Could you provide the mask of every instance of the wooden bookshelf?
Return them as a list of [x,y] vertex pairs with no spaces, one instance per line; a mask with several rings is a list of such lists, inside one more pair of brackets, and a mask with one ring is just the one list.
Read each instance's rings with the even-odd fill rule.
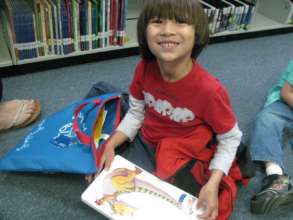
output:
[[[126,39],[124,46],[109,46],[105,48],[102,48],[85,51],[74,52],[66,55],[53,55],[21,61],[16,65],[14,65],[10,57],[9,51],[3,39],[2,27],[0,25],[0,69],[2,70],[0,74],[7,72],[12,72],[15,66],[25,67],[28,64],[33,64],[45,62],[52,62],[60,60],[69,60],[76,57],[79,59],[83,59],[83,57],[87,57],[86,60],[91,56],[97,58],[97,55],[101,54],[105,57],[112,56],[109,58],[120,57],[123,53],[124,56],[133,55],[133,52],[138,53],[138,46],[136,36],[136,29],[137,19],[143,3],[143,0],[128,0],[127,9]],[[248,30],[230,31],[225,31],[211,35],[211,42],[227,41],[232,40],[276,34],[293,32],[293,25],[283,24],[276,21],[260,13],[257,5],[256,11]],[[263,2],[272,0],[258,0]],[[60,63],[71,63],[69,62],[58,62]],[[57,65],[50,65],[55,67]],[[130,54],[129,51],[132,51]]]

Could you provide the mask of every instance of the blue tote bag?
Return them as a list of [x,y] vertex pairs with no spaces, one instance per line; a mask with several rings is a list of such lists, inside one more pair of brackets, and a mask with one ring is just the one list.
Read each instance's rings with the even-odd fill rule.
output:
[[88,174],[97,172],[98,160],[102,152],[106,140],[115,129],[120,121],[120,93],[107,93],[105,94],[75,102],[45,119],[37,125],[11,150],[0,159],[0,171],[43,172],[56,172],[73,173]]

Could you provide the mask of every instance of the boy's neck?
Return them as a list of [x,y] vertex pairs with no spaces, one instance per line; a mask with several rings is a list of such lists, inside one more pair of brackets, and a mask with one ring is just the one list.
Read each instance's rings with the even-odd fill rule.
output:
[[162,78],[167,82],[175,82],[183,78],[191,71],[193,64],[192,58],[183,62],[178,63],[170,62],[158,62],[159,67]]

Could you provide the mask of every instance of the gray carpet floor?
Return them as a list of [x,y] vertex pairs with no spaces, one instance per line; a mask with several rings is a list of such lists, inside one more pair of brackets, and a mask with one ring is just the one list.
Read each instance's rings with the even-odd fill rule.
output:
[[[243,140],[248,143],[250,130],[255,115],[261,108],[268,90],[279,78],[289,62],[293,57],[293,33],[287,34],[215,44],[210,45],[199,57],[199,61],[212,73],[220,79],[229,90],[233,106],[238,118],[240,127],[244,134]],[[18,173],[0,173],[0,220],[7,220],[70,219],[106,219],[82,203],[79,197],[86,186],[82,176],[70,174],[19,173]],[[22,75],[3,79],[4,87],[4,100],[9,100],[17,98],[39,98],[42,104],[42,115],[39,121],[67,105],[73,101],[81,98],[86,94],[93,84],[99,81],[107,81],[126,90],[130,81],[139,56],[129,57],[96,62]],[[254,215],[249,212],[249,201],[253,194],[258,191],[263,174],[257,170],[257,175],[252,179],[247,187],[240,186],[236,204],[231,219],[236,220],[248,219],[257,220],[266,220],[271,219],[278,220],[293,219],[293,204],[266,215]],[[22,129],[12,130],[0,133],[0,156],[13,147],[32,129],[33,125]],[[293,176],[293,166],[292,149],[285,143],[285,159],[288,173]]]

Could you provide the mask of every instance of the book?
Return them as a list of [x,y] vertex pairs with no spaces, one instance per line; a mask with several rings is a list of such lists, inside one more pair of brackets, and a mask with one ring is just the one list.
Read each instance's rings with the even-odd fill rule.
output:
[[8,47],[8,48],[12,61],[13,64],[16,64],[17,62],[16,54],[15,54],[13,46],[13,34],[9,25],[9,23],[8,16],[6,16],[5,11],[0,9],[1,13],[0,20],[2,25],[3,31],[4,39]]
[[79,4],[80,24],[80,50],[83,51],[88,50],[89,48],[89,39],[88,32],[89,34],[88,19],[89,21],[88,12],[88,0],[81,0]]
[[227,3],[234,6],[234,12],[231,17],[230,24],[228,27],[228,29],[233,31],[241,29],[243,25],[242,24],[242,19],[244,12],[245,14],[245,9],[244,4],[236,0],[221,0]]
[[250,26],[251,22],[253,19],[255,12],[255,4],[251,2],[246,0],[242,0],[242,2],[243,2],[249,6],[248,11],[246,17],[244,21],[244,28],[245,30],[249,29],[249,24]]
[[12,39],[14,51],[10,51],[15,53],[15,60],[16,64],[23,60],[35,58],[38,56],[37,50],[38,44],[37,39],[35,39],[35,27],[33,15],[31,6],[28,1],[24,0],[14,1],[10,0],[6,0],[2,2],[5,12],[8,19],[8,25],[7,27],[11,30],[7,30],[12,34]]
[[200,2],[203,6],[207,8],[208,20],[209,30],[210,34],[215,34],[216,32],[216,26],[219,13],[219,9],[210,4],[203,0],[200,0]]
[[92,2],[92,49],[96,49],[99,48],[98,30],[98,1],[96,0]]
[[130,220],[147,220],[151,219],[186,220],[192,219],[197,220],[197,215],[203,211],[196,208],[196,206],[198,199],[184,191],[162,180],[122,157],[118,155],[116,155],[108,172],[103,170],[99,175],[81,195],[81,200],[89,206],[110,219],[117,220],[127,219]]
[[208,6],[213,6],[217,11],[218,12],[217,15],[215,22],[215,26],[214,33],[222,32],[223,31],[227,29],[229,18],[231,12],[231,8],[230,5],[224,2],[216,0],[203,0],[203,2],[207,3]]

